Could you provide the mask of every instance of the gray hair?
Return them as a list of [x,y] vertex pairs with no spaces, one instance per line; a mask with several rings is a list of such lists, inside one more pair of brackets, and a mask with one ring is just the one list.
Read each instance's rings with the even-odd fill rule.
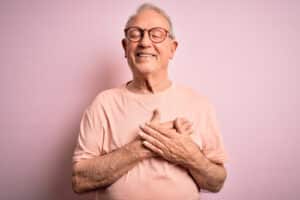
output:
[[152,10],[156,12],[162,16],[166,19],[169,25],[170,31],[169,29],[169,33],[170,37],[174,39],[175,37],[175,36],[171,19],[166,13],[164,10],[152,4],[148,3],[145,3],[143,4],[137,8],[136,12],[128,18],[125,28],[127,28],[128,27],[130,22],[139,14],[143,11],[146,10]]

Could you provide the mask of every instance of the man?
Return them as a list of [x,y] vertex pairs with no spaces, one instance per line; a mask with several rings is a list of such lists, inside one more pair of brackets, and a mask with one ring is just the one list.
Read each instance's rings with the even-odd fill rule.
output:
[[159,8],[149,4],[143,4],[128,21],[125,28],[125,37],[122,41],[125,54],[133,75],[133,80],[117,88],[107,90],[99,94],[90,106],[86,110],[82,119],[78,141],[73,158],[73,190],[78,193],[96,190],[97,199],[118,200],[143,200],[166,199],[179,200],[186,199],[190,200],[199,199],[199,194],[202,189],[217,193],[221,188],[226,178],[226,171],[223,165],[226,158],[220,134],[217,125],[213,107],[205,97],[198,95],[190,89],[175,84],[168,78],[168,63],[173,56],[177,46],[169,17]]

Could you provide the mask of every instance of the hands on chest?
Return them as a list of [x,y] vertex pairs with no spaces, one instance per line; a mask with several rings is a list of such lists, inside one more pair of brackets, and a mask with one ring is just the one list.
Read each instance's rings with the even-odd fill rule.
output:
[[194,142],[190,136],[193,132],[192,125],[193,124],[184,118],[177,118],[172,121],[165,122],[161,122],[160,116],[160,112],[156,109],[153,113],[152,119],[148,122],[140,126],[141,131],[139,132],[140,140],[142,140],[144,147],[151,151],[156,156],[160,157],[174,164],[185,166],[185,163],[192,159],[194,155],[200,151],[198,145]]

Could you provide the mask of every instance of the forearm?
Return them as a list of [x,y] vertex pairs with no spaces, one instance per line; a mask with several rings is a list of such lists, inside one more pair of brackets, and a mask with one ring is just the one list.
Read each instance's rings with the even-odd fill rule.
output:
[[199,151],[198,155],[194,155],[192,159],[188,162],[187,163],[185,167],[187,168],[190,174],[198,186],[199,188],[209,190],[207,191],[215,192],[219,192],[221,189],[225,181],[227,175],[226,170],[223,165],[216,164],[212,162],[208,159]]
[[144,159],[151,157],[153,155],[148,151],[142,149],[143,147],[140,141],[134,141],[112,152],[96,158],[81,161],[73,165],[73,174],[72,178],[73,190],[78,193],[107,187],[113,183],[135,166],[138,162]]

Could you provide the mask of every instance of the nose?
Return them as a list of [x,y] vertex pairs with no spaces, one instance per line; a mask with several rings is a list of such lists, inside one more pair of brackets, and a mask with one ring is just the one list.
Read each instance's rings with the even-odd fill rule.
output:
[[139,46],[144,47],[146,47],[151,46],[152,42],[150,39],[149,35],[147,31],[144,31],[143,37],[141,39],[139,43]]

